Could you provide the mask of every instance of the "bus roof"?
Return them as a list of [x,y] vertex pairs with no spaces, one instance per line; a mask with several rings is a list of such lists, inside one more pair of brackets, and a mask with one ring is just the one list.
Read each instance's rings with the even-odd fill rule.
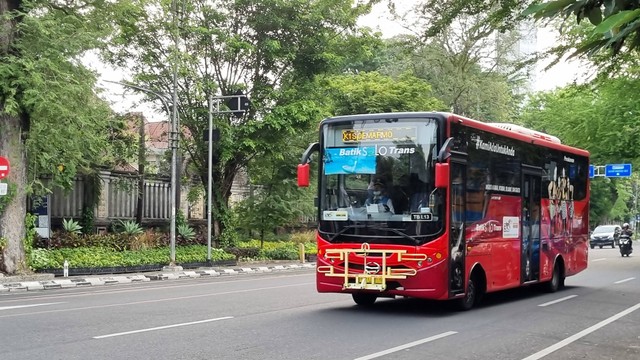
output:
[[569,152],[582,156],[589,157],[588,151],[567,145],[561,143],[560,139],[554,136],[513,124],[505,123],[487,123],[451,113],[445,112],[396,112],[394,113],[385,113],[363,114],[336,116],[324,119],[321,124],[326,122],[353,121],[367,119],[409,118],[422,117],[434,117],[450,121],[456,121],[467,126],[494,133],[511,138],[541,146]]

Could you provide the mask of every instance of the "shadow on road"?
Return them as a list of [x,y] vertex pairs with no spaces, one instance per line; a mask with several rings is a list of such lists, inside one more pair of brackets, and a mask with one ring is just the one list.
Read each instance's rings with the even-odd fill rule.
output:
[[[418,316],[422,316],[432,318],[439,318],[450,317],[465,313],[459,309],[456,301],[440,301],[411,298],[406,298],[398,297],[394,299],[388,298],[380,298],[371,306],[359,306],[355,304],[344,306],[319,310],[327,315],[334,314],[341,315],[347,313],[377,314],[375,316],[388,315],[395,317],[400,315],[413,317]],[[484,295],[482,302],[470,311],[482,311],[482,309],[520,301],[534,299],[548,295],[540,285],[534,285],[526,287],[506,290]],[[557,293],[562,294],[575,287],[567,286]]]

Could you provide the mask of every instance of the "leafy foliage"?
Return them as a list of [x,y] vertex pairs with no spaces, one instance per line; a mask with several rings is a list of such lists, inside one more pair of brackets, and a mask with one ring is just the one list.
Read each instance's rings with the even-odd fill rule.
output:
[[[98,98],[94,89],[96,78],[94,73],[81,65],[79,59],[86,51],[100,46],[100,42],[109,34],[112,16],[120,6],[120,2],[98,1],[76,1],[72,2],[29,0],[9,2],[14,6],[8,6],[5,0],[0,15],[0,26],[3,30],[0,39],[0,115],[3,119],[0,132],[0,152],[23,162],[28,169],[28,176],[18,176],[15,185],[20,191],[10,201],[24,204],[27,191],[44,192],[44,188],[56,185],[69,188],[78,173],[91,172],[95,166],[113,163],[117,157],[113,150],[117,135],[121,133],[114,126],[114,118],[108,104]],[[21,263],[24,253],[21,243],[24,232],[23,224],[18,224],[20,228],[12,232],[8,242],[9,249],[4,254],[12,259],[4,262],[9,273],[15,271],[12,265]],[[26,179],[38,179],[43,175],[49,175],[53,182],[49,184],[35,180],[31,183]],[[0,223],[7,216],[4,212],[0,216]],[[25,214],[11,214],[20,217]],[[13,209],[23,209],[19,205]]]
[[[539,94],[533,97],[523,112],[522,119],[525,126],[558,136],[564,143],[587,149],[591,154],[591,164],[602,165],[614,163],[630,163],[635,167],[640,166],[640,106],[634,97],[628,95],[640,91],[640,80],[628,77],[620,77],[611,79],[600,79],[584,85],[572,85],[553,92]],[[594,178],[591,183],[591,203],[590,216],[592,223],[597,223],[628,218],[631,206],[628,202],[630,190],[625,190],[625,179],[610,180],[602,178]]]
[[119,221],[120,227],[120,231],[125,234],[131,236],[142,234],[144,230],[138,223],[132,220],[126,220],[128,221],[121,220]]
[[625,51],[637,50],[640,45],[640,3],[635,0],[607,0],[591,1],[569,0],[555,0],[530,5],[523,15],[532,15],[536,18],[560,18],[567,19],[574,18],[579,25],[585,18],[593,25],[590,36],[576,46],[577,50],[573,54],[574,56],[584,54],[591,55],[604,51],[609,52],[614,56]]
[[523,0],[422,0],[416,7],[427,26],[425,36],[429,38],[439,36],[451,24],[463,18],[471,16],[483,16],[487,25],[502,32],[516,28],[526,18],[557,20],[563,21],[562,27],[570,27],[574,24],[590,23],[589,34],[570,46],[558,46],[554,51],[560,59],[565,53],[574,56],[587,55],[591,56],[603,54],[609,57],[636,50],[640,44],[640,3],[635,0],[559,0],[545,1]]
[[[90,247],[84,248],[44,249],[34,249],[30,255],[30,267],[35,270],[46,269],[61,269],[65,259],[69,262],[69,268],[78,268],[85,267],[92,268],[124,266],[133,266],[163,264],[169,264],[169,248],[150,249],[135,251],[116,251],[112,249],[101,247]],[[207,258],[207,251],[206,247],[194,245],[195,246],[186,246],[176,247],[176,262],[181,263],[205,262]],[[211,249],[212,261],[233,260],[235,256],[220,249]]]
[[179,236],[186,240],[192,240],[194,239],[196,234],[194,229],[187,224],[183,223],[177,225],[176,229]]
[[63,229],[68,233],[76,234],[80,234],[82,229],[82,225],[81,227],[79,223],[73,219],[63,219],[62,226],[63,224]]
[[177,72],[180,124],[191,134],[200,134],[208,128],[207,102],[210,96],[233,94],[240,89],[251,98],[252,108],[244,115],[237,118],[215,113],[214,126],[221,132],[220,141],[213,145],[213,167],[209,169],[206,145],[200,136],[183,137],[182,150],[188,153],[191,163],[187,170],[190,176],[198,177],[203,185],[207,183],[207,175],[210,170],[214,178],[213,205],[214,229],[224,232],[226,216],[232,183],[241,169],[246,167],[253,159],[275,157],[291,149],[287,146],[291,139],[313,126],[322,113],[321,106],[304,99],[297,90],[309,84],[316,75],[364,63],[367,56],[352,56],[360,48],[350,47],[350,61],[345,60],[344,49],[358,39],[365,43],[372,37],[368,34],[359,34],[355,29],[357,17],[370,10],[370,1],[358,2],[355,6],[351,0],[240,0],[189,0],[181,2],[181,7],[174,18],[169,2],[157,0],[128,2],[127,16],[118,19],[118,31],[105,58],[114,65],[132,64],[136,83],[168,94],[172,89],[171,76],[175,68]]
[[429,111],[444,110],[444,104],[435,98],[431,86],[425,81],[406,73],[401,75],[396,79],[389,76],[384,76],[376,72],[360,73],[352,75],[339,75],[328,77],[324,83],[325,95],[331,106],[332,112],[337,115],[407,111]]

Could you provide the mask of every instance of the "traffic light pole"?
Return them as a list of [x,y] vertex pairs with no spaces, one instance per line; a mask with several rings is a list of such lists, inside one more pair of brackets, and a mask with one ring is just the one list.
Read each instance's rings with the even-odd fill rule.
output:
[[[207,170],[208,174],[207,195],[207,263],[211,265],[211,249],[212,227],[212,204],[213,182],[213,176],[212,172],[213,168],[213,115],[226,114],[243,114],[246,110],[248,106],[248,100],[245,95],[241,94],[236,95],[222,96],[215,96],[210,95],[208,101],[208,145]],[[224,99],[237,100],[237,110],[220,110],[220,104]],[[213,107],[215,102],[215,112]]]

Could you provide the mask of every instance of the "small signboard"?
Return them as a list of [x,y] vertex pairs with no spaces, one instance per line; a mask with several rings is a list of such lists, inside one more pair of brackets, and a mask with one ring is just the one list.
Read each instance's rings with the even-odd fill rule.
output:
[[605,176],[608,177],[630,177],[631,175],[632,168],[631,164],[609,164],[605,165]]
[[7,195],[8,191],[8,184],[6,183],[0,183],[0,196]]
[[49,202],[50,198],[47,194],[46,196],[36,197],[32,197],[31,213],[36,216],[36,226],[35,230],[41,238],[50,238],[50,219]]
[[9,173],[10,169],[10,164],[8,159],[4,157],[0,156],[0,179],[2,179],[6,177]]

